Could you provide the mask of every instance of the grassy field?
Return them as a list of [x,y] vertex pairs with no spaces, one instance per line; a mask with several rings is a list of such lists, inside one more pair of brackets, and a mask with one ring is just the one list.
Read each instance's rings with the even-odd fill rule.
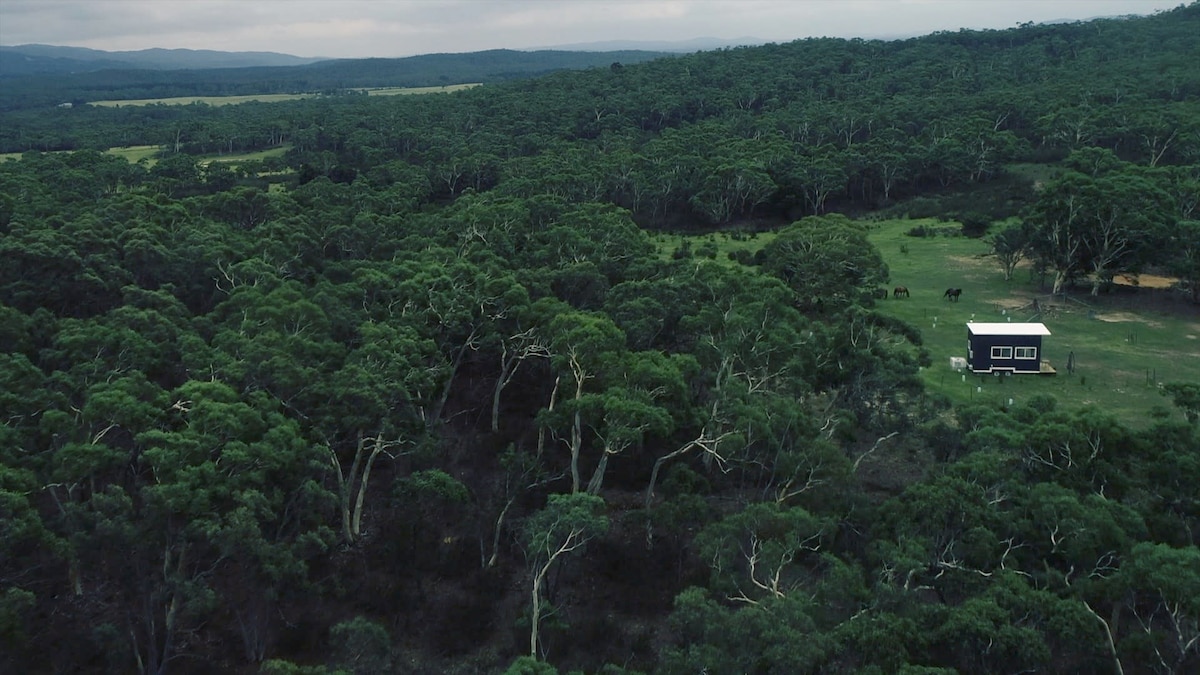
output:
[[[91,101],[89,105],[107,107],[160,105],[186,105],[198,103],[214,106],[232,105],[250,102],[262,102],[266,103],[305,99],[321,96],[315,93],[301,93],[297,94],[267,94],[228,96],[193,96],[145,99],[109,100]],[[479,86],[479,82],[443,86],[421,87],[387,87],[355,89],[371,96],[440,93],[449,92]]]
[[[922,373],[930,391],[943,393],[957,403],[980,399],[996,403],[1018,402],[1035,394],[1053,394],[1068,410],[1091,403],[1134,427],[1145,422],[1147,413],[1155,406],[1172,407],[1169,399],[1159,394],[1158,385],[1165,382],[1200,382],[1200,310],[1182,300],[1165,297],[1167,292],[1144,288],[1122,287],[1094,299],[1085,292],[1065,298],[1051,298],[1026,268],[1018,269],[1012,281],[1005,283],[999,263],[987,256],[986,242],[959,236],[912,237],[905,234],[917,226],[948,227],[936,221],[889,221],[876,224],[870,237],[889,266],[893,284],[909,287],[912,297],[882,301],[881,310],[919,327],[934,364]],[[1003,377],[962,374],[950,369],[950,356],[966,357],[966,322],[1040,321],[1052,332],[1043,342],[1043,355],[1059,373],[1054,376],[1019,376]],[[959,303],[951,302],[941,296],[950,286],[964,289]],[[1074,373],[1067,373],[1068,358],[1074,354]],[[1043,312],[1035,314],[1032,303],[1036,297]]]
[[135,146],[111,148],[105,152],[108,154],[123,157],[132,163],[136,163],[144,159],[152,166],[156,161],[154,157],[160,150],[160,146],[148,145]]
[[[152,166],[154,162],[153,156],[160,150],[159,146],[144,145],[140,146],[117,147],[108,149],[105,154],[107,154],[123,157],[132,163],[135,163],[143,159],[147,159]],[[0,153],[0,161],[12,159],[20,159],[23,153]]]
[[[203,166],[214,162],[235,164],[239,162],[261,160],[271,157],[283,156],[290,148],[290,144],[267,150],[219,155],[202,156],[197,159],[198,164]],[[153,166],[156,162],[156,156],[160,150],[159,146],[144,145],[110,148],[106,154],[122,157],[133,163],[145,160],[148,166]],[[11,159],[20,159],[23,153],[2,153],[0,157],[0,161]],[[292,171],[283,171],[270,174],[259,174],[263,176],[272,175],[289,175]]]
[[[1016,404],[1036,394],[1052,394],[1066,410],[1091,404],[1112,413],[1128,426],[1142,426],[1153,407],[1160,406],[1181,415],[1159,391],[1160,382],[1200,382],[1200,309],[1177,297],[1168,297],[1165,291],[1125,286],[1093,299],[1083,291],[1068,298],[1051,298],[1025,267],[1018,269],[1012,281],[1005,283],[1000,265],[987,255],[986,242],[957,235],[958,225],[932,220],[890,220],[871,224],[870,240],[878,247],[890,269],[892,286],[909,287],[912,297],[880,301],[878,308],[919,328],[934,364],[921,372],[929,391],[946,395],[956,404],[977,400],[999,405],[1011,400]],[[1059,373],[1054,376],[1027,375],[1003,377],[963,374],[950,369],[950,357],[966,357],[967,322],[1040,321],[1052,332],[1043,342],[1043,355]],[[694,255],[713,254],[716,260],[731,264],[728,254],[741,248],[753,253],[772,239],[770,232],[755,235],[716,233],[688,237],[668,234],[651,235],[665,260],[686,241]],[[907,236],[908,231],[920,226],[943,233],[926,237]],[[950,287],[964,289],[959,303],[951,302],[941,296]],[[1073,352],[1075,372],[1067,373],[1068,358]],[[1038,316],[1031,305],[1036,297],[1043,312]]]
[[372,96],[404,95],[438,93],[447,93],[480,86],[481,83],[464,83],[451,85],[423,87],[390,87],[368,88],[357,89],[354,91],[360,91]]
[[231,105],[255,101],[260,102],[275,102],[304,99],[319,96],[316,94],[261,94],[257,95],[229,96],[196,96],[144,99],[108,100],[92,101],[87,104],[104,107],[139,106],[162,104],[162,105],[187,105],[195,103],[202,103],[213,106]]
[[283,156],[292,146],[286,145],[278,147],[260,151],[219,155],[208,155],[199,157],[197,162],[201,165],[206,165],[213,162],[226,163],[236,163],[246,161],[260,161],[267,158]]
[[728,265],[738,264],[730,259],[729,254],[744,251],[752,255],[767,244],[774,236],[774,232],[747,232],[724,231],[694,236],[667,233],[654,233],[650,235],[658,250],[660,258],[667,260],[672,258],[676,250],[683,246],[688,246],[694,255],[711,258]]

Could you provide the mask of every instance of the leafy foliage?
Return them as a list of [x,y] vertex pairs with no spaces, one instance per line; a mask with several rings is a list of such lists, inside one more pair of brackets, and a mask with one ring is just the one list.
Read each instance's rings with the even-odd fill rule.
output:
[[[1198,463],[1194,384],[1163,386],[1185,419],[1164,413],[1131,430],[1096,408],[1070,410],[1045,397],[997,410],[980,404],[952,410],[922,394],[918,370],[930,364],[918,328],[879,314],[874,296],[890,274],[862,222],[836,212],[926,207],[973,230],[1028,209],[990,234],[994,253],[1010,274],[1023,255],[1062,278],[1104,284],[1116,274],[1161,267],[1196,288],[1196,4],[1154,17],[940,34],[901,42],[810,40],[564,73],[433,97],[338,96],[271,105],[58,109],[4,114],[0,145],[28,153],[0,165],[0,591],[0,669],[150,671],[377,672],[404,665],[425,672],[947,672],[1196,670]],[[734,264],[710,243],[662,256],[646,228],[701,230],[737,222],[778,231]],[[196,155],[288,146],[281,160],[219,169]],[[1015,161],[1056,160],[1033,193],[1006,173]],[[131,142],[162,146],[157,161],[131,164],[97,150]],[[988,205],[953,200],[996,187]]]

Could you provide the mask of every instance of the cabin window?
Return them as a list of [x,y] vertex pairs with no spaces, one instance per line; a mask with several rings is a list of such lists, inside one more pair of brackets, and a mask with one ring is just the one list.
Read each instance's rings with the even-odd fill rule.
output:
[[1015,359],[1037,359],[1037,347],[1015,347]]
[[1013,348],[1008,346],[993,346],[991,350],[991,358],[994,360],[1000,359],[1007,360],[1013,358]]

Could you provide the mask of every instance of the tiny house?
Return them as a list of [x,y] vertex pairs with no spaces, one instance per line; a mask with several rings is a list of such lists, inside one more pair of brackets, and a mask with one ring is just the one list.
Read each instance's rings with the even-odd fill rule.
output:
[[1048,366],[1043,367],[1042,350],[1042,338],[1051,332],[1041,323],[968,323],[968,349],[967,366],[972,373],[1052,373]]

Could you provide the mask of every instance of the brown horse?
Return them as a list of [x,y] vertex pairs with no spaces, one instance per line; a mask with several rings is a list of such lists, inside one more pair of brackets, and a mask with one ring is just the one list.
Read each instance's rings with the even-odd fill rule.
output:
[[906,298],[910,297],[910,293],[908,288],[904,286],[896,286],[893,291],[893,298],[898,298],[902,296]]
[[960,297],[962,292],[962,288],[948,288],[944,293],[943,297],[956,302],[958,301]]

